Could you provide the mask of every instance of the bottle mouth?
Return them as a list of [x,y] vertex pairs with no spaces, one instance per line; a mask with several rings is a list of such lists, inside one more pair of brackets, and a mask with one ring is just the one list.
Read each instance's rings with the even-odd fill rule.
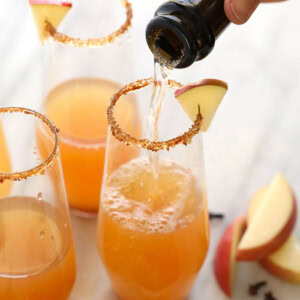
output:
[[171,68],[186,68],[195,62],[197,55],[197,50],[192,37],[188,31],[184,30],[181,20],[173,16],[156,16],[148,23],[146,30],[146,40],[151,51],[158,60],[163,64]]

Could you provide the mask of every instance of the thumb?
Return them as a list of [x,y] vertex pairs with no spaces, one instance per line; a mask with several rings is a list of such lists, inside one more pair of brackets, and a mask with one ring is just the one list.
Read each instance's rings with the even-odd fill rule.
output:
[[224,6],[226,14],[230,21],[236,24],[242,24],[246,22],[248,20],[259,4],[261,0],[225,0]]

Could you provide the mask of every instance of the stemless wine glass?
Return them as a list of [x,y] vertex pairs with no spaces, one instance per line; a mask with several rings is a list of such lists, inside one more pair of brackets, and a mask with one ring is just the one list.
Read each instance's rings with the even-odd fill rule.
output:
[[[102,198],[98,220],[98,249],[114,290],[123,299],[129,300],[160,299],[185,299],[190,291],[207,253],[209,241],[209,227],[204,176],[202,138],[199,132],[202,118],[199,112],[193,125],[174,98],[173,88],[180,86],[177,82],[169,81],[169,87],[159,122],[158,141],[153,141],[139,137],[133,132],[124,132],[114,111],[120,109],[119,105],[114,106],[118,100],[128,105],[130,98],[122,97],[132,91],[139,100],[141,120],[143,129],[147,130],[148,109],[152,91],[153,79],[137,81],[126,86],[113,96],[108,112],[108,117],[111,133],[108,137],[105,173],[102,189]],[[119,158],[126,152],[132,154],[132,158],[129,162],[120,164]],[[186,133],[182,134],[185,125],[187,129],[189,124],[193,126]]]
[[[74,283],[76,275],[75,257],[64,185],[61,171],[57,130],[50,121],[42,115],[34,111],[23,108],[10,108],[0,108],[1,131],[0,136],[0,224],[1,228],[0,241],[0,299],[49,300],[64,300],[68,298]],[[47,144],[35,138],[35,132],[39,125],[49,138]]]
[[[56,31],[49,22],[45,24],[51,38],[45,44],[46,73],[45,78],[46,92],[43,104],[42,110],[54,123],[60,129],[62,165],[68,199],[70,207],[75,214],[88,217],[97,215],[104,163],[107,123],[105,113],[111,97],[129,78],[134,78],[134,68],[133,53],[128,32],[131,24],[132,14],[131,4],[126,0],[91,0],[88,4],[84,1],[76,1],[69,14],[63,22],[61,30],[69,35],[67,35]],[[129,119],[135,114],[135,106],[133,100],[129,106],[123,106],[121,120],[122,124],[126,127]],[[93,36],[103,36],[100,38],[85,38]],[[81,38],[72,38],[79,35]]]

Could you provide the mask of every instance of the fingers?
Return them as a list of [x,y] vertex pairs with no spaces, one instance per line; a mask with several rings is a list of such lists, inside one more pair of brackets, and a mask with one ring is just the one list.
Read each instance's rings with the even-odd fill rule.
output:
[[242,24],[246,22],[250,17],[260,2],[268,3],[277,2],[283,2],[288,0],[225,0],[224,7],[225,5],[225,10],[226,14],[230,21],[236,24]]
[[259,4],[261,0],[225,0],[225,2],[224,6],[226,14],[230,21],[236,24],[242,24],[246,22],[250,17]]

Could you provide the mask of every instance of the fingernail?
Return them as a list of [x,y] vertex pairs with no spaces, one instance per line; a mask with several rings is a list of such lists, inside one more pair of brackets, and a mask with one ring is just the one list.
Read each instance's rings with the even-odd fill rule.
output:
[[241,0],[237,1],[231,0],[230,3],[230,5],[232,12],[237,19],[241,22],[243,23],[247,21],[259,4],[261,2],[258,0]]

